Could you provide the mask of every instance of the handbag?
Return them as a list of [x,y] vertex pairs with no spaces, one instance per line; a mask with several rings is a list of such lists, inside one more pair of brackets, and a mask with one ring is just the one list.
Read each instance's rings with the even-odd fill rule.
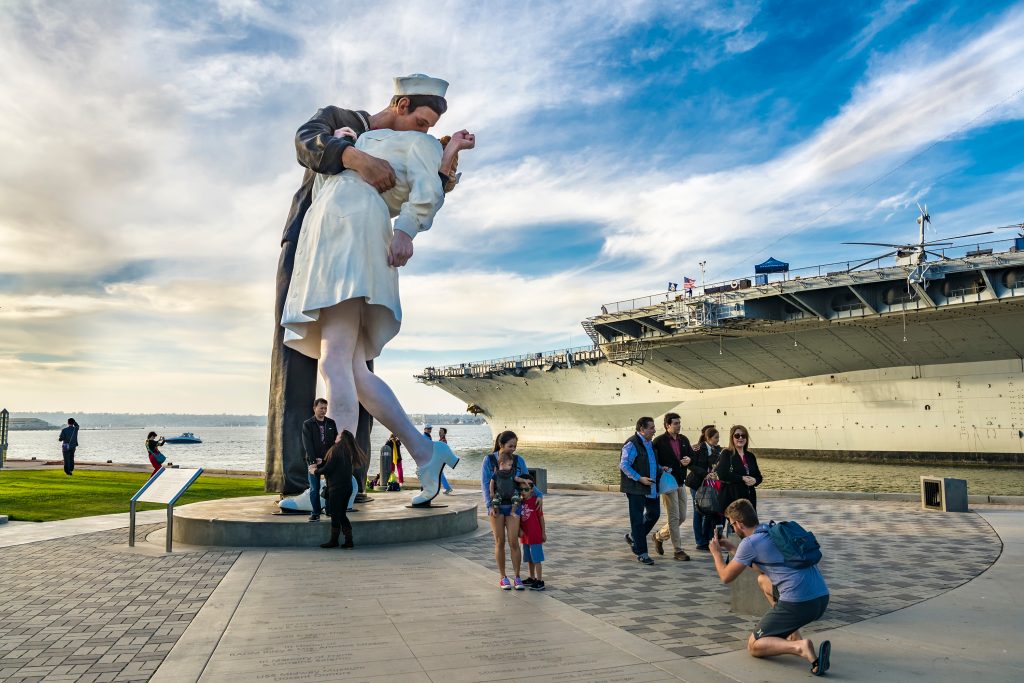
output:
[[679,484],[671,473],[665,471],[658,481],[658,493],[662,495],[674,492],[679,489]]
[[706,479],[697,491],[694,498],[698,510],[704,514],[721,514],[721,504],[719,492],[712,484],[710,480]]

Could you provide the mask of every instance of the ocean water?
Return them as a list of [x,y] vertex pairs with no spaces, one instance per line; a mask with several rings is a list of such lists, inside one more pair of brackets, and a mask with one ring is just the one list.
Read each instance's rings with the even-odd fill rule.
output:
[[[765,488],[917,493],[921,475],[953,477],[967,480],[969,493],[987,495],[1024,495],[1024,470],[989,468],[821,462],[763,457],[759,459]],[[186,431],[195,431],[204,443],[193,445],[166,445],[162,450],[170,461],[180,466],[263,471],[265,456],[265,427],[208,427],[198,431],[186,424],[151,428],[163,436],[174,436]],[[618,484],[617,452],[579,449],[523,449],[519,452],[530,466],[547,468],[549,481],[559,483]],[[75,460],[148,464],[144,443],[147,430],[82,428]],[[474,479],[478,477],[483,459],[491,450],[490,429],[485,425],[449,425],[448,441],[461,459],[452,479]],[[56,431],[10,431],[8,458],[60,460],[60,450]],[[378,470],[378,453],[389,432],[377,424],[371,435],[371,475]],[[411,460],[407,458],[408,472],[415,472]]]

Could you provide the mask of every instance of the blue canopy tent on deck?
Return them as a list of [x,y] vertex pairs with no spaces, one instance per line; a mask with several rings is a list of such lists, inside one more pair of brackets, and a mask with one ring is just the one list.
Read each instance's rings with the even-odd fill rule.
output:
[[778,260],[773,257],[771,257],[760,264],[755,265],[756,284],[766,284],[768,274],[775,273],[787,273],[789,270],[789,264]]

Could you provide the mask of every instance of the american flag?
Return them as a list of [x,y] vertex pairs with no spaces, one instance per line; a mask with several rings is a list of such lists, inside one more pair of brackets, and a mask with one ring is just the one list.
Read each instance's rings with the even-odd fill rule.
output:
[[695,279],[684,276],[683,281],[683,287],[684,291],[692,291],[694,288],[696,283]]

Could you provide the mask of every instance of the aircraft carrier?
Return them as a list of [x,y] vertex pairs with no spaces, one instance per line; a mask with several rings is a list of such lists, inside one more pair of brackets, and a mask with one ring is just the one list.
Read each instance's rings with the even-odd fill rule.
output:
[[684,432],[695,438],[702,426],[743,424],[752,432],[751,449],[758,454],[792,457],[1024,466],[1024,229],[1017,238],[961,246],[923,239],[927,211],[918,219],[922,234],[918,244],[892,245],[895,264],[880,257],[865,263],[844,262],[711,284],[690,292],[672,291],[602,306],[600,313],[582,322],[594,346],[426,369],[416,378],[466,401],[469,411],[483,414],[493,432],[512,428],[525,446],[592,448],[619,447],[639,416],[681,413]]

